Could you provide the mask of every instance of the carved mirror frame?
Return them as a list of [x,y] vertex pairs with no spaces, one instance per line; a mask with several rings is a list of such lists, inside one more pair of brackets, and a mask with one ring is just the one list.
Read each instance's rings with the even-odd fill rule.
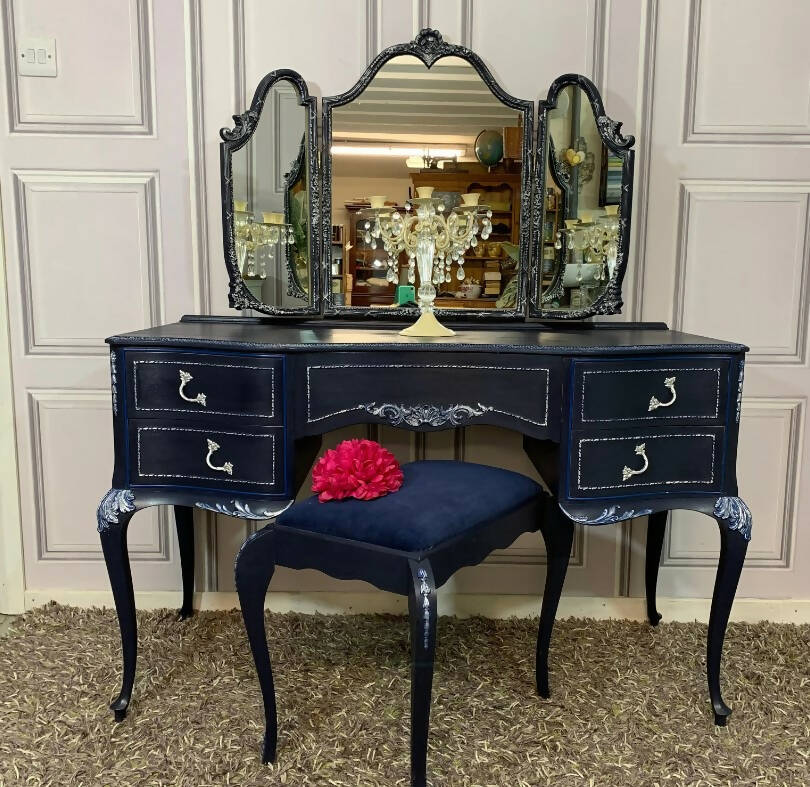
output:
[[435,308],[436,315],[442,319],[485,319],[490,320],[525,319],[531,250],[532,172],[532,144],[534,109],[533,102],[514,97],[502,89],[480,57],[468,48],[445,43],[437,30],[423,29],[412,42],[395,45],[383,50],[373,59],[356,84],[344,93],[322,99],[323,150],[322,161],[323,184],[322,197],[322,237],[325,314],[332,316],[364,316],[378,318],[411,318],[419,314],[416,307],[376,308],[345,306],[334,303],[331,286],[327,286],[332,262],[331,231],[332,209],[332,162],[330,153],[332,134],[332,109],[349,103],[362,93],[383,66],[392,58],[403,55],[413,55],[430,68],[439,59],[450,56],[458,57],[470,63],[496,98],[506,105],[523,113],[522,167],[521,174],[521,205],[517,300],[514,309],[459,309]]
[[[235,124],[233,129],[221,128],[220,160],[223,239],[225,259],[229,277],[229,303],[232,308],[249,309],[275,316],[300,316],[321,314],[321,268],[319,254],[320,229],[319,214],[318,150],[316,128],[316,99],[310,96],[305,82],[295,70],[279,69],[268,73],[257,86],[249,109],[244,114],[232,116]],[[254,134],[270,89],[279,81],[291,82],[298,93],[299,103],[306,111],[306,138],[291,168],[285,188],[285,214],[288,206],[288,188],[300,176],[302,167],[307,165],[308,154],[309,200],[308,209],[309,214],[310,304],[298,307],[279,307],[262,303],[250,293],[239,270],[234,231],[232,155],[245,146]],[[292,265],[291,249],[287,249],[283,256],[288,272],[288,289],[303,291]]]
[[[625,136],[621,133],[621,123],[607,116],[598,90],[591,80],[581,74],[566,74],[555,79],[550,88],[546,99],[539,102],[537,136],[534,165],[537,185],[535,191],[533,209],[533,265],[530,272],[529,293],[529,317],[578,320],[597,315],[619,314],[622,306],[622,283],[626,270],[630,238],[633,187],[634,153],[632,149],[636,139],[631,135]],[[571,85],[580,87],[588,98],[601,139],[609,151],[622,159],[622,182],[619,213],[619,236],[616,272],[594,303],[584,309],[570,310],[546,308],[540,288],[543,263],[543,226],[545,207],[547,140],[553,151],[553,142],[548,136],[548,113],[556,108],[558,98],[563,89]],[[552,178],[564,193],[568,188],[564,173],[552,167]],[[549,292],[562,281],[563,268],[549,286]]]

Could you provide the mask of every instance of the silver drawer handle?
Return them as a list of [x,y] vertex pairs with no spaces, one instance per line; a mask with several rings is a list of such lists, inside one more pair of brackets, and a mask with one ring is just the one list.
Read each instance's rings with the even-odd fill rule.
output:
[[202,406],[206,406],[206,394],[202,393],[197,394],[195,397],[189,397],[184,393],[184,389],[187,383],[188,383],[194,378],[191,374],[185,371],[181,370],[179,372],[180,380],[180,384],[178,392],[180,396],[184,401],[201,404]]
[[675,388],[676,377],[672,376],[664,379],[664,386],[671,391],[672,397],[670,401],[666,402],[662,402],[654,396],[651,397],[648,409],[648,411],[652,411],[660,407],[668,407],[674,404],[677,398],[677,394]]
[[211,461],[212,456],[220,447],[218,443],[210,439],[207,439],[208,453],[206,457],[206,463],[212,470],[224,472],[229,475],[233,475],[233,464],[230,462],[225,462],[223,465],[219,466],[214,465]]
[[637,470],[632,469],[625,465],[622,472],[622,480],[626,481],[633,476],[642,474],[649,468],[649,461],[646,454],[646,444],[642,443],[635,447],[635,454],[640,456],[643,458],[644,462],[643,466]]

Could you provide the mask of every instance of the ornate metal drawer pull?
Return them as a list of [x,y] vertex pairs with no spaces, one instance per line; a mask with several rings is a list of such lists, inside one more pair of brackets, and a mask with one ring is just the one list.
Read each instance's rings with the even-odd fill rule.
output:
[[649,468],[649,461],[646,454],[646,444],[642,443],[635,447],[635,454],[640,456],[643,458],[644,462],[643,466],[637,470],[632,469],[625,465],[622,472],[622,480],[626,481],[633,476],[642,474]]
[[206,463],[212,470],[225,472],[229,475],[233,475],[233,464],[230,462],[225,462],[223,465],[219,466],[214,465],[211,461],[212,456],[220,447],[218,443],[210,439],[207,439],[208,451],[206,458]]
[[677,398],[677,394],[675,388],[676,377],[672,376],[664,379],[664,386],[670,390],[672,394],[671,400],[667,402],[662,402],[654,396],[651,397],[648,409],[648,411],[652,411],[660,407],[668,407],[674,404]]
[[202,393],[197,394],[195,397],[188,397],[184,392],[185,385],[194,378],[191,374],[185,371],[179,370],[180,384],[178,392],[180,396],[184,401],[201,404],[202,406],[206,406],[206,394]]

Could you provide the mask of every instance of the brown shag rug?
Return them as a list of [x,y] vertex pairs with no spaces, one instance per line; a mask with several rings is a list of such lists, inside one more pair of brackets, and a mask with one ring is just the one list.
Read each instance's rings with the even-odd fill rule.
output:
[[[279,762],[271,767],[260,763],[262,720],[259,691],[239,612],[204,612],[181,624],[170,611],[139,613],[140,657],[134,701],[126,722],[116,725],[107,706],[119,683],[119,641],[114,612],[51,605],[23,616],[0,642],[0,785],[128,785],[171,785],[194,787],[245,785],[391,786],[408,784],[409,694],[407,625],[404,618],[378,615],[348,616],[268,615],[280,718]],[[489,787],[668,785],[807,785],[810,781],[810,626],[732,624],[726,641],[724,679],[726,699],[735,710],[727,728],[714,728],[704,681],[704,624],[662,624],[658,629],[628,621],[561,620],[557,625],[552,653],[553,699],[538,699],[533,684],[535,620],[440,619],[429,759],[432,784]]]

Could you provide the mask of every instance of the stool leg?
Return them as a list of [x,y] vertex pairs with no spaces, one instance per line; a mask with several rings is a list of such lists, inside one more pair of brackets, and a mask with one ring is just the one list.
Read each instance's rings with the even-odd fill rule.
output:
[[652,626],[657,626],[662,617],[656,606],[656,599],[657,581],[664,539],[668,511],[660,511],[649,514],[645,562],[645,583],[648,620]]
[[436,590],[430,562],[409,560],[412,582],[409,597],[411,656],[411,787],[426,787],[427,748],[436,635],[437,613]]
[[277,742],[277,713],[271,664],[267,644],[264,616],[264,603],[268,587],[275,568],[274,533],[271,525],[257,532],[246,541],[237,556],[235,567],[235,581],[245,626],[254,659],[263,699],[266,726],[262,758],[263,763],[275,762]]
[[573,542],[574,524],[559,508],[555,500],[550,499],[546,505],[540,526],[546,547],[547,557],[547,571],[540,618],[536,654],[536,685],[538,694],[545,699],[550,698],[550,691],[548,673],[548,657],[552,632],[570,557]]
[[175,505],[174,509],[181,567],[183,594],[182,606],[178,614],[180,620],[184,620],[193,616],[194,562],[194,541],[193,518],[193,508],[187,506]]

